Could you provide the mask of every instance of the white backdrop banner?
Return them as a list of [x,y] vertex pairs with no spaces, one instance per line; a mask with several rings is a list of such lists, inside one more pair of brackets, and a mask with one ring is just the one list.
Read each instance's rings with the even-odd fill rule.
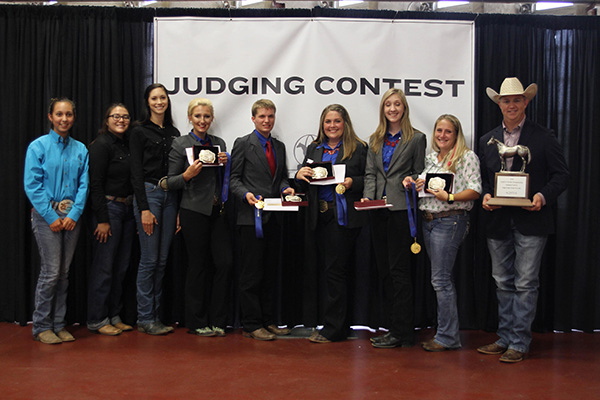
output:
[[431,143],[433,124],[439,115],[446,113],[455,114],[461,121],[468,143],[473,144],[474,108],[474,26],[472,21],[333,19],[322,18],[316,19],[227,19],[179,17],[181,18],[155,18],[155,53],[154,78],[169,89],[175,123],[183,135],[192,130],[187,118],[187,103],[195,97],[206,97],[214,103],[215,117],[210,132],[224,139],[230,152],[235,139],[252,131],[251,106],[257,99],[266,98],[273,100],[277,106],[276,121],[272,134],[285,143],[288,157],[288,169],[294,172],[303,159],[305,147],[316,137],[321,112],[328,104],[340,103],[348,110],[357,134],[365,140],[377,128],[381,95],[391,87],[401,88],[407,95],[412,125],[427,134],[429,148]]

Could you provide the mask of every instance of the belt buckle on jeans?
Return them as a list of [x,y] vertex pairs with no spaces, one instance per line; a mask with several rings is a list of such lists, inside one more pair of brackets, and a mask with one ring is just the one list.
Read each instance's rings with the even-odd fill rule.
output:
[[327,202],[323,200],[319,200],[319,212],[322,213],[326,213],[324,212],[328,211],[328,204]]
[[58,207],[57,208],[61,213],[68,214],[71,210],[74,203],[74,201],[69,199],[64,199],[58,203]]
[[425,211],[423,213],[423,219],[427,222],[431,222],[433,219],[433,214],[431,212]]

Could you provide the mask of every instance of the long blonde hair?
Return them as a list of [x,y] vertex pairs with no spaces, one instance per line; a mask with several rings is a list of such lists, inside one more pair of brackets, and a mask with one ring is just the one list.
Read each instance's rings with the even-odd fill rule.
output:
[[458,118],[450,114],[444,114],[438,117],[434,125],[433,132],[434,139],[432,142],[432,149],[439,153],[440,149],[435,140],[435,131],[439,122],[445,120],[451,123],[456,133],[456,141],[454,147],[445,156],[441,161],[442,164],[445,169],[455,173],[457,166],[462,160],[463,155],[469,150],[465,140],[461,124]]
[[318,144],[327,143],[327,137],[323,128],[324,121],[327,114],[332,111],[339,113],[343,119],[344,125],[344,129],[342,137],[344,152],[342,159],[343,160],[351,158],[356,148],[358,143],[367,144],[357,136],[354,129],[348,112],[342,105],[336,104],[331,104],[323,110],[320,118],[318,135],[314,142]]
[[411,124],[409,117],[409,108],[405,94],[401,89],[395,88],[391,88],[385,92],[381,100],[379,110],[379,124],[376,130],[369,138],[369,146],[377,155],[381,151],[386,133],[388,132],[388,122],[384,110],[386,100],[393,95],[397,95],[399,96],[404,107],[404,111],[400,122],[402,134],[402,140],[407,143],[414,137],[414,129]]

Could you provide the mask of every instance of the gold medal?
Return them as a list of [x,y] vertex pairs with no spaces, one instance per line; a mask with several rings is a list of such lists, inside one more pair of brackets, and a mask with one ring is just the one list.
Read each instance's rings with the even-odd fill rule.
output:
[[421,245],[417,243],[417,240],[415,236],[414,240],[415,240],[413,244],[412,244],[410,248],[411,248],[411,252],[414,254],[416,254],[420,253],[421,249]]
[[344,194],[346,189],[344,185],[342,184],[338,184],[335,189],[336,193],[341,195]]
[[255,203],[255,207],[260,210],[264,208],[265,204],[264,201],[260,200]]

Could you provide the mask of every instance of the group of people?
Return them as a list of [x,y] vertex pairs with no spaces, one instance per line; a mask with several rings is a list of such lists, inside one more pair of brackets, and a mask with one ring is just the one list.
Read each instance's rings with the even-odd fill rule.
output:
[[[234,200],[241,252],[239,287],[243,335],[258,340],[272,340],[291,331],[277,325],[274,290],[280,251],[281,225],[278,213],[264,210],[264,199],[305,193],[308,204],[304,212],[311,256],[305,262],[317,264],[325,277],[323,328],[309,336],[312,343],[326,343],[345,339],[348,334],[348,283],[352,261],[351,253],[361,228],[368,223],[389,322],[388,333],[370,339],[374,348],[409,347],[415,345],[411,259],[417,251],[417,214],[421,214],[424,244],[431,263],[431,282],[437,297],[437,331],[434,338],[421,344],[425,350],[434,352],[461,348],[453,268],[458,250],[469,230],[469,213],[480,196],[499,303],[499,340],[477,350],[484,354],[498,354],[504,362],[520,362],[528,352],[536,306],[539,269],[546,239],[553,229],[551,205],[568,186],[568,169],[554,134],[525,117],[525,109],[538,90],[534,83],[524,90],[517,78],[506,78],[498,94],[488,87],[488,96],[499,105],[504,120],[501,125],[481,138],[478,156],[467,146],[459,119],[447,113],[435,120],[430,153],[426,156],[426,135],[412,126],[407,98],[401,89],[390,89],[381,97],[378,125],[367,144],[357,136],[346,108],[338,104],[328,105],[321,114],[317,137],[307,148],[305,158],[292,180],[288,180],[284,144],[272,136],[277,106],[270,100],[257,100],[252,107],[253,132],[236,139],[230,156],[222,139],[208,133],[214,117],[213,103],[206,99],[193,99],[187,107],[192,130],[182,137],[173,123],[167,90],[160,84],[151,85],[145,90],[146,117],[133,125],[125,104],[110,105],[97,139],[87,148],[69,135],[75,116],[75,104],[69,99],[52,99],[48,113],[52,130],[30,144],[26,155],[25,188],[32,205],[32,225],[41,257],[41,269],[36,290],[33,330],[34,339],[50,344],[76,340],[64,328],[69,267],[74,251],[89,189],[96,249],[89,275],[88,329],[111,336],[134,328],[120,320],[122,286],[137,228],[141,251],[137,277],[138,331],[153,335],[165,335],[174,329],[160,321],[159,310],[168,252],[175,232],[181,229],[188,258],[185,286],[185,323],[190,332],[200,336],[225,336],[233,259],[229,228],[224,216],[224,203]],[[491,136],[503,142],[528,146],[532,156],[527,168],[533,205],[524,208],[488,205],[501,161],[496,148],[486,145]],[[345,165],[345,177],[336,184],[314,185],[317,164]],[[451,174],[452,186],[425,185],[428,174]],[[211,162],[189,157],[203,147],[219,150]],[[383,199],[373,211],[356,211],[354,202],[368,203]],[[520,159],[509,164],[511,171],[521,167]]]

